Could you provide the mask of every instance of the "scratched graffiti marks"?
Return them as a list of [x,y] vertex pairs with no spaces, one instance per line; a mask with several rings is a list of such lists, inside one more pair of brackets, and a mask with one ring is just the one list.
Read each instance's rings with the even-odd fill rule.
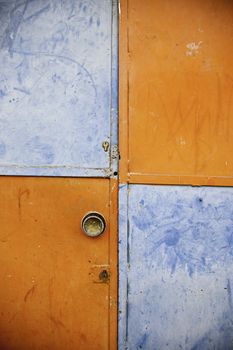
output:
[[[134,149],[138,149],[140,157],[145,153],[150,154],[153,161],[153,173],[159,173],[185,175],[232,175],[233,165],[231,158],[233,147],[232,142],[233,136],[231,131],[233,126],[232,110],[233,82],[232,77],[227,74],[222,75],[211,72],[207,72],[203,77],[201,73],[195,76],[191,74],[187,77],[183,77],[178,73],[171,76],[158,76],[151,81],[140,84],[138,96],[132,104],[132,111],[137,110],[144,117],[146,122],[141,124],[141,134],[145,135],[143,147],[138,148],[138,138],[131,137],[130,144],[132,159],[137,159],[139,155],[134,155]],[[143,164],[141,167],[144,172],[150,172],[151,165]],[[134,130],[134,115],[131,130]],[[210,93],[207,99],[207,92]]]
[[165,182],[168,176],[172,176],[173,184],[180,175],[182,182],[189,181],[191,177],[195,178],[220,177],[231,177],[233,170],[232,154],[233,150],[233,73],[231,59],[233,52],[232,2],[225,0],[213,6],[212,1],[208,1],[202,6],[193,3],[185,7],[183,0],[177,3],[157,2],[146,3],[138,1],[129,5],[128,27],[128,86],[129,150],[129,169],[132,174],[149,175],[157,180],[156,175]]

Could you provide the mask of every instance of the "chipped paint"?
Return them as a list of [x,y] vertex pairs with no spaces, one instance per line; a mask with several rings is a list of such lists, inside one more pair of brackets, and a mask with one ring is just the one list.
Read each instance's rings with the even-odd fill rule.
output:
[[187,50],[186,51],[186,56],[196,56],[198,54],[202,44],[204,43],[201,41],[197,42],[191,42],[186,45]]

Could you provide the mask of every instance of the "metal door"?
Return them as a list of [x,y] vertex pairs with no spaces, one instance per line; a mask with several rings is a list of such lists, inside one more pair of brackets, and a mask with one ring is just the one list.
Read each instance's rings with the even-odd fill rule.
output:
[[120,284],[119,288],[120,294],[119,349],[196,349],[200,350],[213,349],[233,349],[233,304],[232,295],[233,277],[232,273],[233,265],[233,214],[232,210],[233,192],[230,188],[221,188],[178,186],[124,185],[120,188]]
[[[233,244],[232,213],[233,193],[232,160],[233,140],[232,129],[233,117],[232,100],[233,10],[232,1],[179,1],[125,0],[121,2],[120,31],[120,158],[119,268],[119,349],[178,350],[233,349],[232,277],[233,263]],[[225,186],[221,187],[211,187],[206,185]]]
[[1,109],[0,128],[1,132],[0,149],[0,170],[1,174],[22,175],[85,176],[108,176],[110,172],[110,147],[103,148],[103,143],[109,144],[117,139],[110,140],[111,136],[116,137],[116,129],[111,121],[116,119],[116,31],[116,4],[110,0],[100,1],[95,0],[87,1],[72,0],[66,1],[39,0],[37,1],[1,1],[1,27],[0,31],[1,53],[0,61],[1,69],[0,89]]
[[[114,255],[114,240],[110,236],[110,231],[114,232],[113,225],[114,218],[109,209],[110,195],[110,179],[86,179],[23,177],[6,177],[1,179],[0,197],[1,207],[0,221],[1,229],[0,253],[1,257],[0,326],[0,349],[108,349],[110,340],[114,349],[114,332],[109,324],[114,315],[109,303],[110,297],[114,299],[113,283],[110,288],[110,278],[116,278],[112,262]],[[85,214],[93,210],[102,214],[106,221],[106,229],[103,235],[96,238],[87,237],[82,231],[81,222]],[[109,259],[109,252],[113,253]]]
[[[0,224],[0,277],[2,281],[0,295],[0,349],[116,349],[117,302],[116,275],[117,251],[117,178],[117,25],[116,2],[111,0],[70,0],[66,1],[48,0],[27,1],[0,1],[0,169],[0,201],[1,205]],[[100,219],[104,233],[95,238],[85,235],[83,218],[91,212]],[[91,230],[99,230],[99,226],[90,221],[94,226],[89,226]]]

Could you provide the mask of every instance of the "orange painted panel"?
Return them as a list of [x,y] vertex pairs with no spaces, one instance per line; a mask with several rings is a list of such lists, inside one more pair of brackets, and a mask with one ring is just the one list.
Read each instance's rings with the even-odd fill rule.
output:
[[[227,177],[233,185],[233,91],[233,2],[229,0],[208,0],[204,1],[168,0],[130,0],[123,2],[121,24],[121,65],[127,66],[127,72],[121,79],[121,95],[128,94],[122,98],[121,117],[121,131],[128,135],[128,145],[124,145],[121,153],[122,163],[129,162],[126,170],[129,182],[147,182],[168,183],[222,184]],[[124,123],[128,123],[127,134]],[[208,181],[212,176],[215,181]]]
[[[62,349],[116,349],[116,223],[116,219],[109,219],[112,215],[112,202],[116,203],[116,183],[113,188],[111,180],[102,179],[36,178],[0,177],[0,277],[1,281],[0,298],[0,349]],[[89,238],[81,231],[80,224],[82,218],[88,211],[97,211],[104,215],[107,224],[105,233],[97,238]],[[107,270],[108,278],[99,278],[102,270]]]

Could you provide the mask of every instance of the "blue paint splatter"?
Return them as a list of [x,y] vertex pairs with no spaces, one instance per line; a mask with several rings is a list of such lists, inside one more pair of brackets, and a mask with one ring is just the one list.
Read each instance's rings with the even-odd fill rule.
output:
[[44,7],[38,10],[31,15],[24,19],[23,21],[25,22],[31,20],[33,18],[34,20],[38,18],[42,13],[49,11],[50,7],[50,4],[49,4]]
[[196,207],[200,209],[204,208],[203,207],[203,198],[199,197],[196,197],[194,201]]
[[227,227],[226,239],[229,246],[229,247],[233,247],[233,227]]
[[26,143],[26,145],[30,152],[31,152],[38,155],[41,160],[47,164],[52,164],[54,161],[55,156],[54,155],[53,149],[51,145],[45,143],[41,143],[39,137],[35,137],[30,140],[30,141]]
[[20,88],[14,87],[14,90],[21,92],[27,95],[30,95],[30,91],[24,88]]
[[139,344],[135,347],[138,349],[146,349],[146,345],[148,337],[148,334],[145,333],[142,337],[138,343]]
[[228,303],[230,307],[231,309],[232,307],[232,293],[230,281],[231,280],[227,279],[227,287],[228,299]]
[[169,255],[168,256],[168,263],[171,268],[171,274],[173,274],[175,272],[178,261],[178,257],[175,252],[174,250],[172,253],[171,251]]
[[6,96],[6,92],[4,92],[1,88],[0,90],[0,98],[4,98],[2,97]]
[[143,231],[143,230],[147,230],[151,225],[151,223],[152,222],[148,221],[148,217],[147,216],[145,217],[137,216],[133,216],[132,218],[134,223],[139,229]]
[[[153,260],[159,266],[169,269],[173,273],[177,267],[182,268],[186,271],[191,278],[195,272],[213,272],[216,268],[216,261],[219,264],[227,264],[233,262],[233,216],[230,202],[232,202],[232,196],[227,193],[227,200],[221,200],[217,201],[210,198],[214,205],[211,205],[210,201],[203,190],[198,191],[190,190],[191,195],[187,198],[185,193],[171,190],[162,192],[154,189],[152,193],[150,187],[150,191],[143,191],[138,196],[135,202],[131,204],[132,218],[133,227],[145,233],[144,240],[145,249],[143,255],[147,265],[150,266],[149,261]],[[222,198],[220,193],[216,193],[216,198]],[[214,215],[221,210],[221,215]]]
[[168,246],[172,246],[176,245],[179,241],[180,235],[178,230],[174,228],[170,228],[172,229],[168,229],[165,233],[164,243]]
[[6,147],[5,143],[1,142],[0,143],[0,157],[3,157],[6,153]]

